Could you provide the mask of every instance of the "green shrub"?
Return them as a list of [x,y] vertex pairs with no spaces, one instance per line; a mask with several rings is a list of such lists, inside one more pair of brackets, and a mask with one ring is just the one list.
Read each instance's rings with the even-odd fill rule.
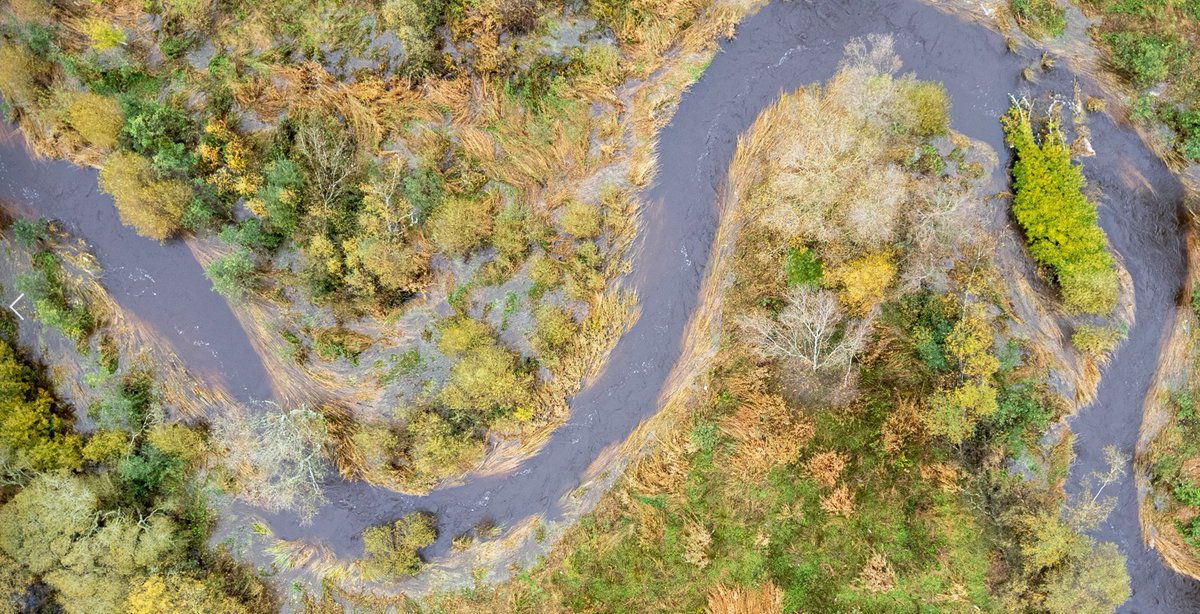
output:
[[560,223],[564,231],[577,238],[584,239],[591,239],[597,237],[601,232],[602,215],[598,206],[578,201],[572,200],[564,207]]
[[132,98],[126,100],[124,110],[125,121],[121,135],[135,152],[152,157],[158,150],[169,147],[177,143],[189,144],[193,135],[193,125],[186,113],[178,108],[155,101]]
[[1175,112],[1169,115],[1168,122],[1177,133],[1176,148],[1180,155],[1190,160],[1200,161],[1200,109],[1191,109],[1193,110]]
[[1095,206],[1082,193],[1085,183],[1081,169],[1070,162],[1070,151],[1055,120],[1051,121],[1039,147],[1026,111],[1015,105],[1003,119],[1005,130],[1016,157],[1013,167],[1013,213],[1025,234],[1031,254],[1037,262],[1048,267],[1055,275],[1067,307],[1074,311],[1101,314],[1109,313],[1115,305],[1117,285],[1115,264],[1107,249],[1106,235],[1098,225]]
[[49,241],[50,236],[50,229],[48,221],[42,218],[35,220],[21,219],[14,221],[11,227],[14,237],[19,244],[26,249],[31,249],[39,242]]
[[63,271],[60,262],[51,252],[43,251],[32,255],[33,272],[19,275],[14,282],[18,291],[25,293],[34,306],[37,318],[47,325],[55,328],[78,345],[83,347],[94,328],[94,321],[85,304],[78,300],[68,298]]
[[1140,87],[1152,86],[1164,80],[1182,51],[1183,44],[1173,37],[1132,32],[1115,32],[1104,35],[1104,39],[1112,51],[1112,59],[1116,67],[1132,80],[1134,84]]
[[443,69],[444,63],[437,29],[444,19],[446,4],[445,0],[387,0],[381,8],[383,21],[400,40],[405,53],[405,60],[402,71],[405,75],[418,78],[437,73]]
[[1122,332],[1113,328],[1085,324],[1076,328],[1072,335],[1072,342],[1076,349],[1085,354],[1095,357],[1103,356],[1115,348],[1123,336]]
[[1057,37],[1061,35],[1066,28],[1065,8],[1061,7],[1056,0],[1011,0],[1010,5],[1013,12],[1022,28],[1036,38],[1048,36]]
[[415,213],[414,218],[415,223],[421,223],[435,210],[440,206],[445,196],[444,181],[436,169],[426,166],[421,166],[404,180],[403,190],[404,196]]
[[452,410],[487,415],[496,411],[508,413],[520,408],[530,400],[533,376],[521,368],[516,354],[494,343],[489,343],[475,348],[462,355],[451,368],[448,382],[440,394],[441,401]]
[[244,299],[245,295],[254,288],[256,267],[253,253],[247,247],[239,246],[230,253],[214,260],[205,267],[205,274],[212,283],[214,290],[232,301],[239,301]]
[[124,121],[124,117],[119,104],[115,99],[88,92],[80,92],[72,95],[66,110],[66,122],[90,144],[97,147],[111,149],[117,145]]
[[539,356],[551,361],[569,351],[575,338],[579,333],[579,326],[570,312],[561,307],[553,305],[540,305],[535,312],[535,326],[532,336],[532,343]]
[[364,556],[360,568],[365,579],[372,580],[383,580],[412,575],[419,571],[422,563],[417,550],[430,545],[436,540],[437,534],[436,518],[433,514],[413,512],[406,515],[392,523],[368,528],[363,532]]
[[906,119],[909,123],[910,131],[917,136],[924,137],[939,136],[944,134],[948,131],[950,122],[950,104],[949,97],[941,83],[918,81],[905,89],[904,93],[908,107]]
[[427,223],[432,242],[444,253],[455,256],[464,256],[483,244],[484,240],[491,234],[493,221],[491,208],[486,201],[477,201],[459,197],[453,197],[443,201],[433,213]]
[[299,165],[287,158],[279,158],[267,165],[264,175],[265,181],[257,196],[262,208],[261,212],[270,230],[290,237],[298,226],[300,218],[300,207],[304,193],[305,181],[304,175]]

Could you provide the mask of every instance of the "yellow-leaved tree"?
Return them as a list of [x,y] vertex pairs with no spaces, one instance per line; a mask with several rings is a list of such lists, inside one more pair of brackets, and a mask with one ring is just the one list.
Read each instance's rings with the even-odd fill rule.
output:
[[134,228],[142,236],[162,241],[174,234],[180,227],[180,220],[192,194],[190,188],[178,180],[157,178],[148,159],[133,152],[121,152],[110,155],[101,169],[99,177],[100,187],[112,196],[123,223]]

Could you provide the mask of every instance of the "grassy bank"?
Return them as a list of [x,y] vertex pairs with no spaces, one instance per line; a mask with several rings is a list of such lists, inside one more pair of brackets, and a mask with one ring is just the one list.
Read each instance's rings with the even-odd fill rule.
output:
[[1080,0],[1079,5],[1098,22],[1093,31],[1094,38],[1106,50],[1110,67],[1121,74],[1134,91],[1128,103],[1131,119],[1164,127],[1163,141],[1180,162],[1200,162],[1200,54],[1200,5],[1191,0],[1148,1]]

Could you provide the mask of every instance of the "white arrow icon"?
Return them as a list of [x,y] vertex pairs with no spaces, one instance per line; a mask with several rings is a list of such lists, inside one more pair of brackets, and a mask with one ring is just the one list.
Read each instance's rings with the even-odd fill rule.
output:
[[15,313],[22,321],[25,319],[22,314],[21,314],[15,309],[15,305],[24,297],[24,293],[22,293],[9,305],[9,309]]

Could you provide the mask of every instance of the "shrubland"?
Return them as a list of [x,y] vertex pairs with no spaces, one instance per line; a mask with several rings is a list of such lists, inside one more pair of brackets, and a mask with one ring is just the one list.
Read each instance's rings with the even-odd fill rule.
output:
[[[695,385],[672,398],[672,422],[659,423],[651,454],[635,461],[610,493],[567,534],[545,562],[499,587],[431,597],[424,604],[432,611],[518,610],[549,611],[897,611],[916,606],[932,611],[1113,611],[1130,593],[1120,551],[1087,535],[1112,506],[1103,489],[1118,477],[1125,460],[1113,456],[1111,472],[1092,477],[1082,493],[1069,498],[1059,484],[1070,458],[1070,434],[1048,443],[1043,430],[1068,407],[1049,386],[1047,354],[1023,337],[1007,303],[978,208],[982,192],[967,161],[978,155],[968,141],[907,111],[914,91],[934,100],[945,118],[946,97],[927,95],[936,85],[901,75],[888,38],[852,42],[841,71],[828,82],[789,93],[763,112],[738,147],[730,173],[723,230],[732,232],[733,252],[716,265],[723,288],[716,304],[720,342]],[[926,146],[947,161],[936,175],[910,163]],[[1010,470],[1017,458],[1027,470]]]
[[1098,20],[1091,33],[1107,51],[1110,66],[1135,88],[1134,97],[1129,103],[1132,118],[1139,121],[1153,120],[1170,128],[1167,146],[1184,161],[1200,161],[1200,63],[1197,59],[1196,35],[1200,26],[1200,7],[1192,0],[1083,0],[1079,4]]

